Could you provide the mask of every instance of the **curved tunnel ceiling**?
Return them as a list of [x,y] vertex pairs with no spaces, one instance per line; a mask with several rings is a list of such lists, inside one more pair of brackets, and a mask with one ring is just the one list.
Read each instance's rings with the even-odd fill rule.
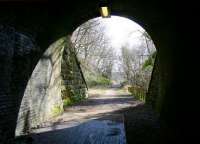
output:
[[[38,31],[38,40],[46,47],[61,37],[67,34],[71,34],[79,25],[88,20],[96,17],[100,16],[99,9],[99,0],[69,1],[71,2],[51,2],[47,0],[38,1],[36,0],[31,0],[31,2],[23,2],[16,4],[6,3],[7,7],[2,5],[1,11],[11,9],[11,13],[7,14],[9,16],[13,15],[13,21],[19,28],[24,27],[33,31]],[[172,18],[170,13],[167,13],[166,9],[160,1],[153,1],[137,0],[133,1],[127,0],[119,1],[121,0],[110,0],[111,14],[115,15],[122,16],[129,18],[133,20],[144,28],[151,35],[153,39],[159,36],[154,36],[159,34],[159,30],[169,26],[170,21]],[[5,13],[3,12],[0,14],[5,15]],[[165,4],[166,7],[170,4]],[[23,18],[26,17],[26,20]]]

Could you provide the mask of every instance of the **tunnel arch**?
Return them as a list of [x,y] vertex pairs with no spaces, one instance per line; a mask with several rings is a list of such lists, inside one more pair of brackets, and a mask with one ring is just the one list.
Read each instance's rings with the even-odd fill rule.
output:
[[[41,56],[44,51],[48,48],[50,44],[57,40],[66,34],[71,34],[76,27],[84,21],[94,17],[98,16],[97,3],[99,2],[95,1],[87,1],[81,2],[76,6],[75,2],[70,5],[75,7],[70,7],[69,4],[61,3],[54,5],[47,3],[41,4],[41,7],[37,7],[38,3],[31,5],[27,3],[25,4],[15,6],[11,5],[10,7],[8,3],[5,8],[2,4],[1,14],[2,18],[7,17],[7,13],[9,10],[9,19],[13,21],[12,26],[16,27],[16,29],[20,31],[24,26],[30,33],[35,32],[37,35],[37,41],[42,51],[42,52],[36,56]],[[154,95],[158,95],[164,98],[165,104],[161,106],[160,112],[169,113],[165,111],[168,107],[167,105],[172,98],[170,91],[170,83],[172,79],[171,73],[171,69],[172,64],[171,59],[172,49],[174,48],[173,44],[175,43],[174,29],[175,27],[174,16],[172,13],[168,13],[168,7],[163,9],[163,5],[161,1],[156,1],[150,2],[138,0],[134,1],[126,0],[122,2],[118,1],[112,1],[112,8],[113,14],[121,14],[124,16],[130,15],[135,17],[134,21],[135,21],[145,28],[151,36],[154,41],[156,46],[159,50],[158,51],[159,58],[158,66],[160,71],[158,83],[161,85],[158,91],[154,92]],[[7,122],[3,121],[1,125],[2,129],[6,129],[4,125],[9,125],[9,123],[17,120],[14,118],[10,118],[10,116],[6,116]],[[3,109],[4,113],[11,112],[15,118],[16,112],[11,109]],[[9,137],[13,137],[14,126],[12,126],[11,131],[7,136]],[[13,109],[18,109],[19,105],[14,104]],[[40,27],[40,29],[34,29],[32,25]],[[46,4],[48,4],[49,8],[45,8]],[[10,22],[4,21],[5,25]],[[10,102],[13,103],[13,98],[11,98]],[[69,6],[67,11],[65,5]],[[25,17],[28,21],[23,21]],[[21,82],[16,84],[21,86]],[[74,17],[77,17],[77,20],[74,20]],[[57,12],[54,8],[58,8]],[[59,29],[55,29],[55,27],[59,27]],[[11,97],[15,97],[14,93]],[[72,10],[75,13],[71,13]],[[171,6],[168,4],[169,8]]]
[[[64,77],[62,74],[63,69],[67,69],[67,66],[62,63],[64,55],[66,49],[74,46],[68,45],[66,47],[66,43],[71,44],[71,38],[66,32],[64,36],[58,39],[50,45],[40,58],[27,84],[21,104],[19,111],[17,124],[15,134],[17,136],[23,135],[28,133],[32,128],[36,128],[44,122],[51,118],[55,115],[53,111],[59,111],[60,114],[63,110],[63,104],[62,99],[64,91],[62,87],[67,87],[61,83],[66,80],[66,74]],[[81,75],[82,80],[86,85],[84,89],[87,87],[85,80],[83,75]],[[129,20],[131,21],[133,20],[123,17],[121,17]],[[87,21],[91,20],[97,18],[92,18]],[[140,25],[136,23],[136,24],[143,29]],[[79,62],[77,61],[78,66]],[[116,17],[120,17],[122,16],[118,16]]]
[[[70,24],[70,29],[65,30],[61,30],[63,31],[57,34],[60,36],[51,39],[51,43],[53,40],[53,42],[44,52],[40,58],[35,68],[32,73],[32,75],[29,80],[27,85],[25,91],[20,108],[18,116],[18,121],[16,127],[15,135],[18,136],[23,135],[29,133],[30,128],[35,128],[53,116],[52,112],[48,111],[43,112],[39,110],[34,111],[29,107],[29,110],[25,109],[25,113],[22,106],[27,104],[27,101],[26,101],[28,93],[30,93],[31,88],[29,87],[34,87],[37,89],[37,85],[33,85],[33,81],[37,79],[37,75],[41,78],[38,79],[44,79],[41,74],[45,72],[41,69],[42,65],[44,65],[40,63],[44,63],[42,59],[50,59],[45,62],[48,65],[47,68],[42,68],[45,69],[50,70],[54,75],[55,71],[52,71],[53,66],[52,65],[52,57],[56,57],[53,55],[58,54],[53,52],[56,52],[54,51],[63,53],[64,49],[63,50],[64,46],[62,47],[57,47],[57,49],[55,49],[58,44],[62,43],[63,39],[69,39],[69,34],[72,35],[72,34],[77,28],[78,27],[84,23],[92,19],[99,17],[99,14],[95,12],[96,13],[90,14],[92,13],[87,13],[81,17],[83,18],[78,20],[78,24],[75,20],[75,22]],[[116,16],[128,19],[134,22],[144,29],[146,32],[147,30],[139,23],[143,24],[143,21],[138,18],[133,18],[133,16],[127,14],[122,12],[122,13],[112,16]],[[62,110],[62,97],[61,90],[60,88],[57,94],[57,101],[56,101],[60,107],[61,112]],[[49,94],[51,98],[51,93],[47,94],[46,93],[46,89],[43,94],[45,99],[49,97]],[[45,100],[43,106],[50,106],[50,110],[54,107],[49,105],[50,103],[49,101],[47,104]],[[37,107],[38,106],[33,106],[29,100],[29,106],[33,107]],[[27,118],[29,122],[27,127]],[[49,78],[52,79],[52,78],[48,76],[45,78]],[[149,29],[149,27],[146,27],[146,25],[143,26]],[[63,55],[61,53],[61,60]],[[48,85],[44,86],[48,88]],[[40,87],[38,90],[42,91],[41,90]],[[41,117],[38,120],[37,117]],[[31,97],[34,99],[35,96]],[[61,72],[61,69],[58,70]]]

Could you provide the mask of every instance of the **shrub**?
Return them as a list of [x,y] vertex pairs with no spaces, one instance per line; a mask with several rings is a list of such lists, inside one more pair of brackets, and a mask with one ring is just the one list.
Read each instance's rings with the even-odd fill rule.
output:
[[87,76],[87,83],[89,87],[98,86],[106,86],[111,84],[111,80],[100,75],[95,75],[97,76],[93,75],[89,75],[91,76]]
[[74,92],[73,90],[73,94],[72,92],[70,96],[69,94],[69,96],[64,98],[63,101],[63,106],[64,108],[68,106],[70,106],[83,100],[84,98],[85,100],[85,96],[83,93],[82,95],[78,92]]
[[54,107],[52,111],[53,116],[57,116],[61,114],[63,112],[63,108],[61,106],[57,105],[55,106]]
[[65,108],[67,106],[71,106],[73,103],[70,98],[67,98],[63,99],[63,107]]
[[146,90],[144,88],[137,86],[130,86],[132,87],[128,87],[128,91],[138,100],[145,101],[146,94]]

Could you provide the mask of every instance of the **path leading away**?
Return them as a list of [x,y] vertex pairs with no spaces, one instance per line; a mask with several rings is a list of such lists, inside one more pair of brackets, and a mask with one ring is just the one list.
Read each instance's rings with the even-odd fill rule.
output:
[[125,144],[126,142],[124,124],[124,118],[123,113],[114,113],[116,112],[121,110],[121,109],[134,107],[141,103],[141,102],[135,100],[129,93],[124,90],[117,88],[109,88],[105,89],[93,89],[89,90],[89,98],[73,106],[66,108],[64,113],[60,116],[43,124],[41,128],[33,130],[32,138],[33,138],[32,143],[37,144],[97,144],[101,143],[110,144]]
[[80,122],[85,120],[92,119],[104,116],[105,115],[108,113],[113,112],[119,110],[123,108],[132,107],[138,105],[139,101],[134,100],[133,96],[132,96],[127,92],[121,89],[113,88],[109,88],[111,89],[93,89],[89,90],[89,97],[87,100],[80,103],[71,107],[65,109],[65,113],[62,116],[58,117],[56,121],[63,121],[67,122],[74,121],[78,121]]

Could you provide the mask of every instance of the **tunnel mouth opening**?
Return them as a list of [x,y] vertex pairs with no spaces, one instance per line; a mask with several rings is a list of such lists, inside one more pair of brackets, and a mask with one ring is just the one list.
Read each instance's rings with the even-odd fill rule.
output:
[[[44,74],[49,76],[39,77],[38,75],[43,74],[38,71],[38,74],[33,71],[44,51],[48,49],[51,43],[57,41],[60,37],[71,33],[76,26],[89,18],[92,18],[98,15],[97,8],[97,2],[84,1],[73,5],[66,4],[71,7],[66,9],[66,5],[62,2],[57,5],[52,5],[55,3],[46,3],[43,5],[48,5],[47,9],[40,5],[38,9],[31,4],[5,4],[6,8],[1,9],[1,21],[4,26],[0,26],[1,47],[3,55],[1,58],[2,61],[1,66],[2,70],[1,95],[2,100],[1,115],[3,115],[1,128],[2,135],[6,142],[8,139],[13,138],[15,129],[19,129],[18,124],[23,127],[27,127],[27,129],[22,129],[20,126],[20,130],[27,132],[32,125],[37,126],[37,119],[32,120],[41,116],[38,115],[41,111],[49,109],[49,105],[53,105],[53,102],[49,102],[49,98],[45,98],[46,92],[49,83],[46,84],[49,80],[50,71],[52,70],[50,55],[45,55],[42,59],[44,63],[43,64],[48,66],[40,67],[43,71]],[[136,22],[139,22],[149,33],[155,41],[156,46],[158,46],[157,56],[153,55],[152,57],[156,57],[155,63],[153,67],[153,74],[147,89],[147,91],[151,90],[150,97],[152,101],[150,104],[160,117],[159,118],[162,124],[162,136],[164,136],[163,140],[168,140],[175,136],[176,130],[170,125],[176,123],[177,104],[175,102],[177,96],[175,90],[175,85],[181,82],[180,77],[176,78],[176,75],[181,75],[176,71],[181,71],[180,66],[175,67],[180,60],[174,56],[177,51],[181,50],[181,45],[176,41],[177,29],[176,19],[173,12],[167,12],[162,3],[156,2],[126,1],[122,2],[118,1],[112,1],[112,11],[117,14],[121,14],[125,16],[135,17]],[[11,56],[16,54],[22,49],[26,51],[31,47],[18,36],[18,32],[33,34],[33,41],[37,41],[33,48],[34,52],[30,52],[31,56],[30,58],[28,53],[27,58]],[[26,86],[32,73],[38,78],[34,80],[31,79],[32,82],[30,86]],[[61,103],[60,107],[55,106],[54,112],[57,113],[63,105],[63,99],[60,99]],[[40,110],[38,104],[34,106],[34,101],[39,103],[40,96],[42,97]],[[151,60],[147,60],[144,67],[147,67],[152,64]],[[20,42],[20,48],[15,44],[16,40]],[[168,7],[174,9],[172,5],[169,2]],[[100,79],[101,81],[108,82],[107,79]],[[26,92],[28,87],[31,93]],[[80,109],[80,112],[84,112],[84,109]],[[32,55],[36,60],[32,60]],[[147,101],[147,96],[145,99],[145,104]],[[40,84],[36,85],[37,80]],[[54,9],[58,7],[58,11]],[[51,80],[54,82],[53,77]],[[11,27],[11,29],[5,27]]]
[[[115,88],[121,88],[128,93],[133,95],[138,100],[145,102],[151,78],[152,71],[154,66],[154,62],[156,57],[156,49],[152,39],[146,31],[141,26],[130,19],[123,17],[114,15],[110,15],[109,18],[99,17],[94,18],[87,21],[76,28],[72,34],[71,39],[75,54],[77,57],[81,67],[84,77],[89,89],[88,94],[91,95],[100,95],[93,88],[97,87],[97,89],[104,87]],[[100,90],[99,93],[103,93]]]
[[[122,17],[110,15],[112,16],[108,18],[97,17],[86,22],[81,25],[73,32],[71,36],[63,37],[51,44],[37,65],[33,73],[33,77],[27,86],[26,96],[34,91],[39,92],[32,95],[33,101],[38,101],[40,107],[39,111],[32,109],[26,112],[27,116],[25,121],[32,121],[30,116],[36,113],[39,117],[44,114],[48,117],[38,124],[37,120],[32,128],[33,123],[29,122],[28,130],[24,133],[20,126],[24,122],[19,119],[19,127],[16,128],[18,136],[34,133],[40,133],[43,127],[48,126],[48,122],[53,127],[57,124],[76,120],[84,123],[87,118],[87,120],[96,119],[109,119],[109,115],[121,113],[134,107],[141,109],[140,103],[141,104],[145,103],[145,97],[149,84],[156,54],[156,50],[152,40],[145,30],[140,26],[129,19]],[[41,91],[41,85],[37,85],[37,79],[40,79],[40,70],[42,75],[44,69],[47,74],[47,78],[42,78],[42,84],[47,83],[47,89],[51,88],[46,95],[45,91],[41,101],[35,99]],[[139,81],[142,76],[144,76],[145,72],[148,73],[147,80]],[[52,117],[47,114],[52,113],[57,115],[51,119],[47,118]],[[145,83],[144,89],[141,89],[140,83]],[[61,87],[57,80],[61,76]],[[26,103],[27,97],[22,100],[22,104]],[[57,98],[58,104],[53,100],[57,94]],[[116,133],[111,131],[109,135],[113,135]],[[24,114],[20,112],[19,118]],[[51,102],[46,101],[51,97]],[[29,101],[32,106],[32,99]],[[54,90],[58,88],[62,91]]]
[[[71,36],[71,41],[74,52],[79,62],[82,73],[88,88],[87,95],[84,99],[79,101],[71,108],[67,105],[63,104],[65,112],[72,112],[75,114],[80,114],[79,120],[94,119],[98,121],[105,120],[111,120],[111,126],[115,123],[120,123],[124,125],[125,136],[128,142],[128,143],[145,141],[145,144],[149,140],[155,143],[158,141],[157,136],[159,136],[159,125],[157,119],[152,110],[151,106],[147,105],[147,95],[154,67],[155,67],[154,63],[156,58],[157,52],[153,41],[147,32],[139,25],[128,18],[112,15],[108,18],[98,17],[87,21],[74,30]],[[107,130],[109,136],[117,135],[119,130],[113,131]],[[133,135],[138,135],[138,138],[132,139]],[[144,134],[147,139],[143,139]],[[149,132],[153,134],[148,136]],[[148,120],[151,116],[151,121]],[[76,109],[73,111],[73,107]]]

